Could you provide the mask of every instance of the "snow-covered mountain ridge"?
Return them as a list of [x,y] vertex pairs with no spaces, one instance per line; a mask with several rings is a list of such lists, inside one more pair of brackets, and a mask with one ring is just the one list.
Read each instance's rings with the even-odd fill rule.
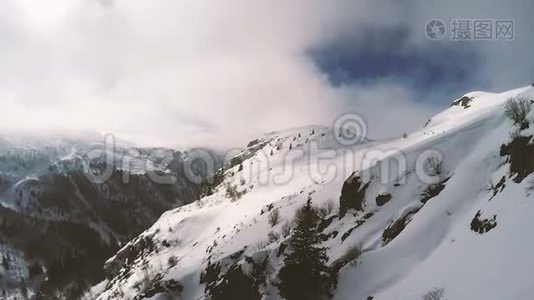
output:
[[[403,137],[381,141],[363,141],[351,147],[336,143],[337,135],[327,128],[313,127],[268,134],[254,141],[219,173],[204,197],[196,202],[164,213],[154,225],[124,247],[106,263],[105,272],[108,279],[92,289],[86,297],[102,299],[280,299],[280,271],[292,250],[290,241],[295,232],[294,214],[308,202],[319,208],[318,238],[328,257],[326,264],[337,278],[330,291],[333,299],[421,299],[432,290],[448,299],[528,299],[534,297],[534,288],[530,282],[534,272],[534,242],[527,236],[534,226],[531,220],[534,208],[530,193],[532,187],[530,175],[534,170],[533,127],[518,126],[505,115],[507,100],[534,99],[534,88],[525,87],[501,93],[472,92],[454,101],[451,107],[431,118],[424,127]],[[347,259],[355,249],[362,253],[353,261]],[[324,158],[326,148],[336,154]],[[526,118],[532,123],[534,116],[532,111]],[[423,175],[418,164],[425,162]],[[323,172],[330,167],[334,172]]]
[[[195,201],[200,195],[200,184],[189,181],[183,170],[189,154],[168,149],[154,148],[135,148],[119,143],[107,143],[101,136],[90,139],[38,139],[19,136],[3,136],[0,145],[0,246],[3,262],[0,272],[0,299],[32,298],[41,299],[75,299],[89,286],[104,279],[102,268],[103,262],[124,244],[150,226],[164,211]],[[170,184],[157,184],[153,176],[174,177],[174,182]],[[160,151],[165,151],[168,157],[164,167],[161,163]],[[199,172],[200,177],[206,176]]]

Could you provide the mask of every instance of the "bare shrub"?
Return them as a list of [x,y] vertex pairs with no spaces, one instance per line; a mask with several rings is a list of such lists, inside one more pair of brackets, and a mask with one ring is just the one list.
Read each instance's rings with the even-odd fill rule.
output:
[[168,259],[168,264],[169,268],[171,268],[177,265],[178,261],[176,257],[174,256],[170,256]]
[[[125,294],[121,286],[119,286],[111,293],[112,297],[120,299],[124,298]],[[90,298],[83,299],[86,300],[92,300],[96,298],[95,296],[91,297],[93,295],[89,294],[88,297]]]
[[153,286],[160,280],[161,280],[161,275],[157,273],[148,266],[144,265],[146,266],[143,266],[143,273],[138,281],[134,283],[133,287],[140,293],[144,293]]
[[442,159],[436,155],[431,155],[433,156],[428,157],[425,164],[428,172],[428,175],[433,176],[441,175],[443,171],[443,166]]
[[490,191],[494,193],[495,195],[497,192],[497,188],[495,184],[490,180],[489,180],[487,185],[485,186],[485,190],[488,191]]
[[333,263],[333,267],[336,272],[340,270],[344,265],[350,264],[350,266],[354,266],[357,264],[358,260],[362,253],[361,246],[359,245],[353,245],[339,258]]
[[318,208],[317,212],[319,216],[321,219],[325,219],[327,217],[333,212],[335,205],[334,201],[332,199],[328,199],[322,206]]
[[439,300],[444,299],[445,293],[445,289],[443,288],[434,287],[434,288],[425,294],[422,299],[425,300]]
[[279,223],[280,219],[280,215],[278,209],[271,211],[270,214],[268,216],[268,220],[269,224],[273,227],[275,226]]
[[282,236],[284,237],[288,237],[291,233],[291,225],[289,223],[285,223],[282,227]]
[[226,197],[230,198],[232,202],[234,202],[240,199],[245,193],[245,191],[238,191],[237,186],[229,183],[228,182],[225,186],[226,192]]
[[522,98],[520,99],[510,99],[506,102],[505,107],[505,115],[513,121],[514,125],[518,125],[520,129],[524,129],[528,128],[529,124],[527,117],[531,109],[531,103],[529,99]]

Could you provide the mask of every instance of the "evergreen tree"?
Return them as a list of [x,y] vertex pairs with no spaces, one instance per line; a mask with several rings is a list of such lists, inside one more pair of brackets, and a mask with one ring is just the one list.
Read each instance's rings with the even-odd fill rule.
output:
[[21,293],[24,299],[28,299],[28,291],[25,279],[23,278],[20,283],[20,287]]
[[2,261],[3,267],[5,270],[9,270],[10,266],[9,262],[9,258],[7,257],[5,256],[7,255],[3,255],[3,257]]
[[311,300],[326,299],[330,298],[329,292],[332,281],[330,274],[329,269],[325,264],[328,259],[326,255],[326,249],[319,246],[319,242],[317,227],[320,219],[315,208],[312,207],[309,201],[306,205],[297,210],[295,217],[296,226],[289,241],[289,245],[292,252],[286,256],[283,266],[278,275],[280,281],[278,288],[282,297],[289,300],[298,300],[302,299]]

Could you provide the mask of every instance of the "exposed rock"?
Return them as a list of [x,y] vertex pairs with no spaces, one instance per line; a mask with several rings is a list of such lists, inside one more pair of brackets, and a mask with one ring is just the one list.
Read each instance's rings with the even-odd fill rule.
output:
[[422,196],[421,201],[421,202],[425,204],[431,199],[439,195],[444,188],[445,188],[445,183],[451,178],[449,177],[441,181],[441,182],[429,185],[423,192],[421,195]]
[[411,220],[411,218],[414,214],[418,212],[420,208],[413,208],[413,209],[409,211],[404,215],[399,217],[395,220],[391,222],[389,226],[384,230],[382,237],[382,239],[385,245],[387,244],[395,238],[401,233]]
[[509,156],[510,168],[510,172],[512,175],[516,174],[518,175],[514,178],[514,182],[519,183],[530,174],[534,171],[534,145],[530,143],[532,136],[523,136],[519,135],[512,140],[509,144],[504,144],[501,146],[500,153],[501,156]]
[[376,197],[376,202],[377,206],[382,206],[391,200],[392,197],[391,194],[387,193],[388,194],[378,194]]
[[483,234],[491,230],[497,226],[496,215],[492,215],[494,216],[492,218],[480,219],[481,213],[480,209],[476,214],[474,218],[472,220],[470,226],[471,230],[480,234]]
[[461,98],[454,101],[453,102],[451,105],[452,106],[459,106],[464,108],[465,109],[469,108],[470,106],[470,104],[474,98],[472,97],[465,96]]
[[365,193],[370,183],[363,183],[361,177],[357,176],[356,174],[352,174],[344,183],[342,189],[340,199],[339,217],[340,219],[344,217],[348,209],[355,209],[363,212],[363,204],[365,197]]

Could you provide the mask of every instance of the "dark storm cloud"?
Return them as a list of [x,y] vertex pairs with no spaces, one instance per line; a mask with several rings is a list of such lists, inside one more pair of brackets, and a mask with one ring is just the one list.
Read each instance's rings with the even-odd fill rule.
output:
[[420,95],[425,95],[432,91],[444,89],[465,90],[471,88],[475,82],[480,84],[482,78],[476,78],[485,59],[473,46],[466,43],[457,43],[453,44],[436,41],[431,46],[419,47],[410,42],[410,32],[407,27],[369,28],[360,31],[354,36],[343,36],[321,47],[310,51],[310,57],[319,68],[325,74],[332,85],[338,87],[342,85],[361,84],[371,84],[380,81],[386,81],[400,83],[413,89]]

